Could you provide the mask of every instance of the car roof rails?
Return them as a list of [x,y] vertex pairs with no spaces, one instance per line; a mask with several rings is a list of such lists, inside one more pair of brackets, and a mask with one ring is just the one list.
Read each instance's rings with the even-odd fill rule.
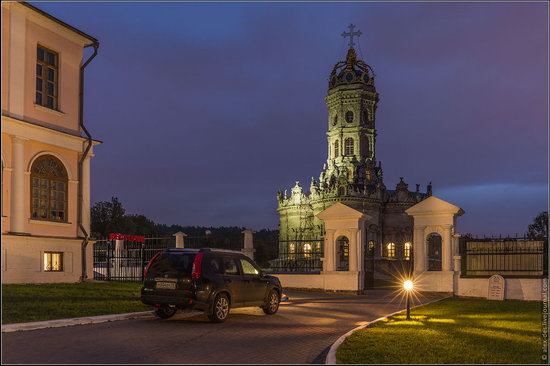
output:
[[214,248],[202,248],[201,247],[200,252],[211,252],[220,253],[237,254],[242,254],[242,252],[235,250],[226,249]]

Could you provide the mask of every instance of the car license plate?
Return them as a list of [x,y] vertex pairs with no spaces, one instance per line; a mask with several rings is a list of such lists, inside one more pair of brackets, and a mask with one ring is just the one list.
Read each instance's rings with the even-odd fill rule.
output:
[[156,282],[156,288],[159,289],[170,289],[174,290],[176,288],[176,284],[173,282]]

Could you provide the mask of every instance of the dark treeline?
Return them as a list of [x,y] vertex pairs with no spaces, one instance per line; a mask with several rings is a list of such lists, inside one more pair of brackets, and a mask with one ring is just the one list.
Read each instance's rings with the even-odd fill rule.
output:
[[[186,246],[191,247],[201,247],[203,246],[239,250],[243,247],[243,236],[242,231],[246,228],[237,226],[227,227],[216,227],[169,225],[156,223],[144,215],[138,214],[127,214],[122,204],[117,197],[112,197],[111,201],[96,202],[91,209],[91,236],[98,239],[107,238],[110,233],[119,233],[135,235],[142,235],[149,238],[169,237],[178,232],[182,232],[187,235]],[[277,250],[278,230],[262,229],[254,233],[254,245],[259,263],[277,257]]]

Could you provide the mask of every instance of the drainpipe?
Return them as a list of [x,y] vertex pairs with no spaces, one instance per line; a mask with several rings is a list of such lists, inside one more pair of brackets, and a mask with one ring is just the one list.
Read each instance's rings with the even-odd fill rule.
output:
[[[83,198],[83,188],[82,184],[83,168],[83,163],[89,153],[93,143],[92,137],[91,135],[84,125],[84,69],[92,60],[97,54],[99,46],[99,42],[95,42],[92,44],[85,46],[85,48],[92,46],[94,49],[93,53],[84,64],[80,65],[80,72],[79,79],[80,83],[79,90],[79,126],[85,134],[87,138],[86,147],[78,162],[78,195],[77,216],[78,226],[84,236],[81,246],[82,267],[81,282],[87,279],[86,249],[89,241],[89,234],[82,224]],[[78,229],[77,231],[77,237],[78,235]]]

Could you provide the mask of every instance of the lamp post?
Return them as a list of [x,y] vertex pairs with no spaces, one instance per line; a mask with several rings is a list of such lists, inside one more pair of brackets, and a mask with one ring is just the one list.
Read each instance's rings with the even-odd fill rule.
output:
[[413,289],[413,284],[412,280],[408,279],[410,280],[405,280],[403,285],[406,292],[406,307],[407,311],[406,316],[406,320],[411,320],[410,313],[410,301],[411,293]]

